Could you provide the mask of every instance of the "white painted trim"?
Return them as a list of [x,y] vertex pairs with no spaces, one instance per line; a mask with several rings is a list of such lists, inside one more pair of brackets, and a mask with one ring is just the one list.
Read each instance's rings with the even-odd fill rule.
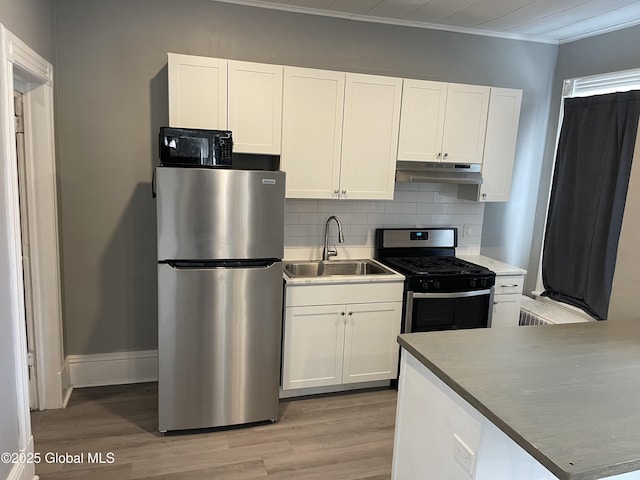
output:
[[69,366],[70,382],[72,388],[125,384],[158,381],[158,354],[156,350],[120,352],[101,354],[71,355],[66,358]]
[[3,170],[0,176],[2,183],[0,189],[4,194],[4,199],[0,202],[6,209],[0,217],[6,223],[7,235],[7,249],[9,257],[8,285],[10,305],[14,351],[16,399],[17,403],[18,437],[18,447],[21,451],[27,448],[32,437],[31,430],[28,394],[29,390],[28,380],[24,294],[24,282],[22,266],[18,180],[16,148],[13,118],[14,114],[13,93],[13,63],[8,59],[14,37],[4,26],[0,24],[0,156],[3,160],[0,166]]
[[561,38],[558,42],[559,45],[570,43],[575,41],[600,35],[636,26],[640,24],[640,18],[633,18],[633,19],[626,21],[616,23],[616,24],[592,30],[585,33],[577,34]]
[[66,391],[65,398],[64,396],[63,403],[63,408],[65,408],[66,409],[68,405],[72,394],[74,389],[73,387],[69,387]]
[[552,38],[541,36],[534,36],[501,32],[494,32],[483,30],[434,24],[407,20],[376,17],[311,8],[292,5],[278,4],[252,0],[215,0],[220,2],[236,4],[261,8],[330,17],[350,20],[393,25],[427,29],[482,36],[515,40],[519,40],[556,45],[558,44],[558,40]]
[[15,277],[18,287],[14,292],[17,310],[15,318],[19,332],[16,347],[22,351],[16,353],[16,365],[19,370],[24,364],[24,372],[17,373],[27,378],[24,322],[24,279],[22,269],[22,247],[20,227],[19,196],[17,185],[18,179],[13,122],[13,89],[22,91],[25,108],[25,144],[27,185],[27,197],[30,211],[28,216],[31,251],[32,283],[34,310],[36,365],[38,384],[38,405],[40,409],[61,408],[63,400],[62,381],[61,375],[63,364],[61,291],[58,239],[57,193],[55,159],[53,103],[53,68],[47,61],[38,55],[23,42],[2,26],[2,88],[0,92],[3,151],[7,162],[4,188],[7,196],[8,221],[11,225],[10,233],[14,239],[11,248],[19,273]]
[[[39,477],[35,473],[35,465],[32,461],[31,463],[15,463],[12,468],[6,480],[37,480]],[[22,453],[28,456],[34,454],[34,447],[33,438],[31,435],[26,448],[22,449],[17,453]]]
[[29,79],[35,83],[53,85],[53,75],[52,66],[44,59],[38,55],[17,37],[5,29],[7,33],[6,44],[7,60],[12,63],[21,67],[33,78]]
[[66,408],[69,402],[71,395],[73,391],[73,386],[71,385],[70,370],[69,361],[68,357],[65,357],[61,376],[63,396],[62,408]]
[[62,381],[63,355],[61,291],[57,212],[57,192],[53,129],[53,88],[50,84],[40,85],[30,87],[23,95],[25,130],[25,150],[26,192],[28,211],[30,255],[36,360],[36,375],[38,383],[39,400],[38,405],[41,410],[62,407],[63,393]]

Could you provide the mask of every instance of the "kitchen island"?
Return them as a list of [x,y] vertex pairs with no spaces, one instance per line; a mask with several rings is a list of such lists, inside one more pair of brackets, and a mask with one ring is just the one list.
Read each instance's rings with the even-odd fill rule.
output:
[[611,321],[502,329],[482,329],[406,334],[399,336],[402,352],[392,478],[396,480],[432,479],[437,480],[475,479],[480,480],[579,480],[609,478],[620,480],[640,480],[640,320]]

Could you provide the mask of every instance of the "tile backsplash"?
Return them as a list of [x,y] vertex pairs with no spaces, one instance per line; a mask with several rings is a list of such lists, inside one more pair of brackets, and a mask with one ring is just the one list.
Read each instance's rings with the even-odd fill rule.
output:
[[[408,227],[449,226],[458,227],[458,244],[462,247],[480,247],[484,209],[485,204],[456,198],[458,185],[452,184],[422,183],[408,183],[398,182],[395,186],[395,192],[393,201],[326,200],[287,199],[285,205],[285,248],[304,247],[317,247],[323,245],[325,222],[329,216],[336,215],[341,221],[345,238],[345,246],[374,247],[375,228],[386,227]],[[330,243],[337,243],[335,222],[329,229]],[[464,229],[465,224],[470,230],[470,234],[465,234]]]

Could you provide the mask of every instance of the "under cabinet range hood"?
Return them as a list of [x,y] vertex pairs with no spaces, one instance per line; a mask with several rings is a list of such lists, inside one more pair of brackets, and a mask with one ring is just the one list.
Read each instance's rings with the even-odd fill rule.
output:
[[473,184],[478,185],[483,183],[480,164],[466,164],[408,161],[398,161],[396,167],[396,181],[401,182],[453,183],[456,184]]

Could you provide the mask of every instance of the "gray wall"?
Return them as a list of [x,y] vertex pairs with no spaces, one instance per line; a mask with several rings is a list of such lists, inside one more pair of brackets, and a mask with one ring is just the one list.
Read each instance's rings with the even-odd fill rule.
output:
[[[553,83],[550,118],[545,150],[533,237],[530,266],[530,271],[534,272],[538,269],[550,185],[560,109],[562,82],[566,79],[630,69],[640,68],[640,51],[637,47],[640,43],[640,25],[615,32],[581,40],[560,46],[556,71]],[[620,242],[625,248],[620,249],[617,261],[610,310],[614,316],[634,314],[636,317],[640,303],[637,295],[626,295],[621,287],[631,281],[637,286],[637,267],[640,263],[640,251],[637,247],[637,238],[621,238]],[[623,224],[623,235],[629,235],[640,230],[632,226],[640,217],[640,205],[630,200],[637,196],[630,194],[627,199]],[[640,187],[640,183],[632,181],[630,188]],[[535,283],[535,275],[529,275],[529,280]],[[536,284],[531,282],[529,290],[533,290]],[[633,248],[626,248],[630,243]]]
[[[513,221],[531,222],[535,211],[528,199],[537,193],[539,170],[538,150],[545,138],[550,80],[557,56],[557,46],[297,14],[203,0],[143,0],[131,1],[59,0],[55,3],[57,20],[57,121],[61,186],[62,234],[64,261],[66,354],[82,354],[156,347],[155,207],[150,195],[150,177],[157,158],[156,139],[158,128],[168,122],[166,91],[166,52],[171,52],[273,63],[524,89],[524,95],[513,205]],[[510,229],[510,218],[503,222],[493,206],[487,206],[485,216],[491,217],[491,225],[505,224],[501,234]],[[498,235],[486,236],[492,249],[506,252],[505,240]],[[528,257],[528,243],[523,241],[509,258]],[[532,193],[524,192],[526,200],[518,199],[525,182]]]
[[[8,231],[9,230],[7,208],[3,193],[0,197],[0,273],[0,333],[0,383],[2,387],[0,394],[0,452],[18,452],[19,444],[18,403],[16,385],[16,365],[14,359],[15,348],[13,335],[14,321],[12,310],[15,306],[12,298],[8,295],[10,281],[6,274],[9,270]],[[51,61],[54,55],[53,41],[53,26],[52,5],[49,0],[7,0],[0,2],[0,22],[8,29],[41,55]],[[0,462],[0,478],[6,478],[13,465]],[[0,186],[5,184],[5,166],[0,169]],[[3,157],[2,162],[7,161]]]

